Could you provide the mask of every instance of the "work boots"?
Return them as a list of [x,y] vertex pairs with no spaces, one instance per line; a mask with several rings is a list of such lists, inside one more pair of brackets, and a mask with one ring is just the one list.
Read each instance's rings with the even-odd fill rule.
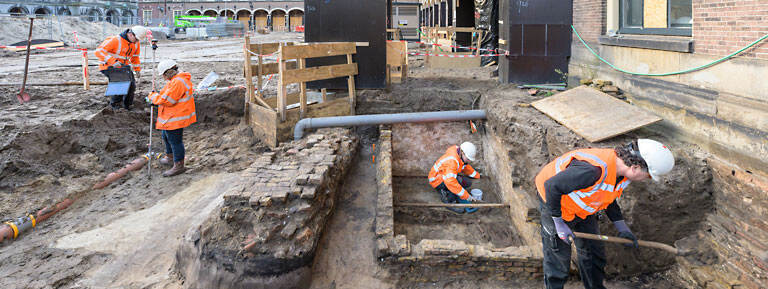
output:
[[173,154],[165,154],[159,161],[159,163],[166,166],[170,166],[174,165],[173,158]]
[[186,169],[184,165],[184,160],[180,160],[182,161],[176,162],[174,163],[172,168],[164,172],[163,175],[165,177],[169,177],[178,175],[183,173],[187,170]]

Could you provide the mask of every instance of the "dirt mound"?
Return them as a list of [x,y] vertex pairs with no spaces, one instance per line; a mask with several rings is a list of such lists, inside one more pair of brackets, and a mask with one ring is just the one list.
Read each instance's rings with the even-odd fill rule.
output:
[[[119,27],[107,22],[89,22],[76,17],[52,17],[48,18],[38,19],[34,20],[32,39],[51,39],[63,42],[71,46],[75,46],[73,32],[77,32],[78,43],[81,47],[90,48],[96,48],[104,38],[108,36],[120,33],[123,30]],[[27,40],[30,22],[28,18],[8,17],[0,17],[0,45],[8,45],[11,43]]]

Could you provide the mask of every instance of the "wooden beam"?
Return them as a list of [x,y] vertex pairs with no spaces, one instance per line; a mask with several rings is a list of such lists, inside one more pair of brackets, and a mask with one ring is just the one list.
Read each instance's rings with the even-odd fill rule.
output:
[[258,43],[256,44],[250,44],[250,50],[257,54],[256,50],[260,50],[262,52],[257,52],[261,55],[271,54],[277,52],[280,45],[280,43]]
[[325,102],[327,101],[327,90],[326,88],[322,88],[321,91],[322,97],[322,101]]
[[[262,46],[258,46],[257,50],[256,50],[259,55],[257,57],[258,61],[256,69],[258,78],[257,82],[258,88],[258,93],[259,97],[264,98],[262,90],[263,90],[262,81],[262,77],[264,74],[262,65],[263,63],[262,50]],[[248,78],[252,85],[252,75]],[[253,67],[251,67],[252,72],[253,71]],[[249,58],[251,57],[246,57]],[[249,63],[250,65],[250,60]]]
[[281,58],[281,74],[282,78],[281,81],[285,84],[305,82],[328,79],[346,76],[356,75],[358,72],[357,63],[340,64],[291,70],[285,70],[285,63]]
[[349,98],[350,104],[350,115],[355,115],[356,97],[356,92],[355,88],[354,77],[357,73],[357,64],[353,63],[352,54],[347,54],[347,65],[354,65],[355,70],[354,74],[349,76],[348,79]]
[[284,49],[289,46],[280,46],[278,52],[280,56],[278,61],[279,65],[279,72],[280,78],[278,81],[278,88],[277,86],[278,93],[277,97],[278,103],[278,110],[280,117],[281,122],[286,120],[286,87],[286,83],[284,77],[286,70],[285,60],[284,55]]
[[356,47],[354,42],[343,42],[341,43],[316,43],[304,45],[288,46],[281,46],[282,51],[281,60],[290,59],[308,58],[334,56],[339,55],[352,54],[356,54]]
[[[272,74],[276,74],[279,73],[279,64],[276,62],[272,63],[265,63],[261,64],[261,70],[259,74],[259,75],[264,76]],[[288,70],[292,70],[297,68],[298,66],[296,61],[288,61],[284,64],[286,64],[286,69]],[[256,71],[258,70],[258,69],[257,65],[253,65],[252,69]]]
[[247,117],[249,115],[247,111],[249,106],[247,104],[255,102],[255,92],[253,82],[253,72],[251,63],[251,59],[252,55],[247,48],[251,47],[250,42],[250,37],[247,35],[244,39],[244,65],[246,85],[246,90],[247,90],[245,103],[247,103],[244,107],[246,111],[244,112]]
[[[300,118],[304,118],[307,107],[306,102],[306,82],[301,81],[299,85],[300,87],[300,96],[299,100],[300,104]],[[298,70],[306,69],[306,65],[305,60],[304,58],[298,60],[298,64],[299,66]]]
[[465,204],[461,204],[453,203],[449,204],[443,203],[412,203],[404,202],[402,203],[394,203],[394,206],[399,207],[447,207],[470,208],[506,208],[511,206],[509,204],[495,203],[487,203]]

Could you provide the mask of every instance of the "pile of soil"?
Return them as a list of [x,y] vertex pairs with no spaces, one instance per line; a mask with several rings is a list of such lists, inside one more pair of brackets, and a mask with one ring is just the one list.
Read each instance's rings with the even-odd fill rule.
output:
[[[33,27],[32,39],[49,39],[61,41],[71,46],[75,46],[73,30],[77,32],[78,43],[80,47],[91,48],[97,47],[105,37],[120,33],[124,28],[119,27],[107,22],[91,22],[83,20],[77,17],[63,16],[58,17],[54,16],[49,18],[35,19]],[[9,17],[5,16],[0,18],[0,45],[7,45],[21,41],[26,41],[28,36],[30,20],[25,17]]]

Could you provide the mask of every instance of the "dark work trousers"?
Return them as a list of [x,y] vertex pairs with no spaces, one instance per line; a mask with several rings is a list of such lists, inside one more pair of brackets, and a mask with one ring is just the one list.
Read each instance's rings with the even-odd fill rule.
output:
[[173,130],[162,130],[162,138],[165,144],[166,150],[165,149],[166,154],[173,154],[173,162],[179,162],[184,160],[185,154],[185,149],[183,143],[183,128]]
[[109,82],[119,82],[130,81],[131,83],[127,93],[127,95],[115,95],[111,96],[110,105],[114,108],[118,108],[122,106],[129,110],[131,109],[133,102],[135,89],[136,87],[135,81],[134,74],[130,66],[124,65],[119,68],[109,67],[105,70],[101,71],[101,73],[108,77]]
[[[546,289],[563,288],[567,280],[570,266],[571,252],[570,245],[559,239],[549,208],[541,199],[539,209],[541,216],[541,232],[544,260],[543,266]],[[585,289],[605,288],[603,284],[606,259],[603,243],[599,241],[575,238],[574,242],[577,248],[578,260],[578,269]],[[597,216],[593,214],[584,219],[577,217],[573,220],[566,223],[573,232],[580,232],[600,235]]]
[[[446,183],[442,183],[434,189],[441,195],[441,200],[445,203],[459,203],[460,198],[455,194],[450,191],[445,184]],[[471,178],[464,175],[458,175],[457,180],[462,187],[469,193],[469,189],[472,183]]]

